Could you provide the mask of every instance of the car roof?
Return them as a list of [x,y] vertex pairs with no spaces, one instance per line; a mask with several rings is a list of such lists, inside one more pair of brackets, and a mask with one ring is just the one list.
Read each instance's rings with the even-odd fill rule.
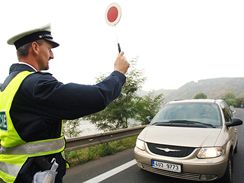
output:
[[216,103],[220,105],[224,102],[222,99],[185,99],[183,100],[171,101],[167,103],[170,104],[185,103]]

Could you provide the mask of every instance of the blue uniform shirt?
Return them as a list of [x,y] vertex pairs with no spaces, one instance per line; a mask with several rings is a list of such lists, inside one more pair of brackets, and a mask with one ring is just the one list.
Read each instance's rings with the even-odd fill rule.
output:
[[[18,133],[23,140],[27,142],[59,137],[61,129],[61,121],[64,119],[74,119],[97,112],[103,109],[119,95],[126,79],[124,75],[117,71],[112,72],[108,77],[98,84],[92,85],[85,85],[73,83],[64,84],[53,77],[51,73],[35,72],[30,66],[23,64],[13,64],[10,69],[10,74],[1,87],[2,91],[12,78],[18,73],[22,71],[32,71],[33,73],[25,78],[14,98],[11,106],[10,113],[13,124]],[[65,173],[61,166],[58,170],[60,175]],[[64,164],[62,161],[61,156],[56,157],[60,164]]]

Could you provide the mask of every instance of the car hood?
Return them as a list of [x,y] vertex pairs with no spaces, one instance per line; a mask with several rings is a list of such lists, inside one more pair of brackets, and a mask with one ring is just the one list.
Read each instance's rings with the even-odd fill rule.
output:
[[196,128],[180,127],[176,127],[154,126],[148,126],[139,134],[138,138],[146,142],[154,143],[158,144],[162,144],[179,146],[198,147],[214,146],[220,134],[221,130],[222,129],[216,128]]

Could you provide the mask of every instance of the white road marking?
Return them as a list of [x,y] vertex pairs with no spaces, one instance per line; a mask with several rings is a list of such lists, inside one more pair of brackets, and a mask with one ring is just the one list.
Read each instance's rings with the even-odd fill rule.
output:
[[122,171],[136,164],[136,160],[132,160],[124,164],[109,171],[99,175],[95,177],[84,182],[85,183],[97,183],[102,181]]

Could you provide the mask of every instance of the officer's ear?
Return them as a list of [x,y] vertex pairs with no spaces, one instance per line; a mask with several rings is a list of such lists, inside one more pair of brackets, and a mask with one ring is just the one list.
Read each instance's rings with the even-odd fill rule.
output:
[[39,43],[35,41],[31,43],[31,47],[34,53],[37,54],[39,53],[40,47]]

